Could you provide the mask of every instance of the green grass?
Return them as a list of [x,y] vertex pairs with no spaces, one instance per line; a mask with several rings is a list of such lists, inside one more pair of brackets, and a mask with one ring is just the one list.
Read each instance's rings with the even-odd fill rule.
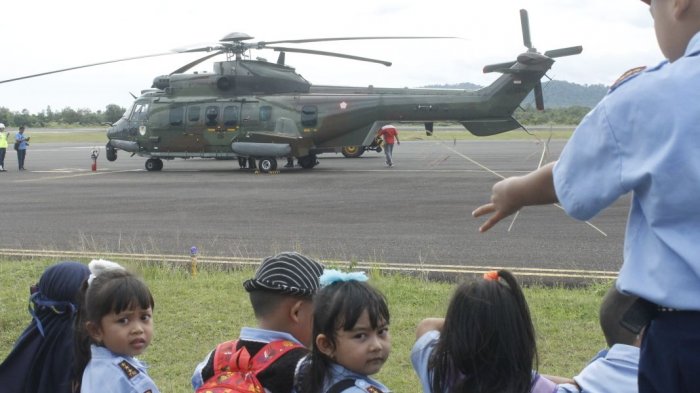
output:
[[66,132],[46,131],[34,131],[28,130],[26,135],[31,137],[30,142],[32,144],[49,143],[98,143],[103,146],[108,140],[105,131],[70,131]]
[[[241,326],[252,326],[256,323],[241,282],[253,275],[253,270],[228,271],[201,270],[195,278],[191,276],[186,268],[162,265],[126,264],[133,270],[142,275],[152,291],[156,302],[154,317],[156,334],[153,343],[141,358],[151,365],[149,373],[163,392],[190,392],[190,376],[196,364],[220,341],[236,338]],[[610,283],[601,283],[576,289],[534,287],[524,288],[538,333],[541,373],[573,377],[605,343],[597,322],[597,311],[601,300]],[[415,393],[418,381],[410,365],[409,353],[414,340],[415,325],[423,318],[431,316],[443,316],[454,284],[431,282],[400,275],[383,275],[370,271],[372,284],[382,291],[388,299],[392,317],[391,326],[393,349],[390,359],[376,378],[398,393]],[[34,260],[0,260],[0,359],[4,359],[11,349],[13,343],[31,319],[27,311],[28,288],[51,262]]]

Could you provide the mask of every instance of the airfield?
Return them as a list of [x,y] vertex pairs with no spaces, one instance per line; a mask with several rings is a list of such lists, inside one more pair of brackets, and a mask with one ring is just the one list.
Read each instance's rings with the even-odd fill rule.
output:
[[624,232],[630,198],[622,199],[588,223],[576,221],[555,206],[529,207],[521,211],[514,222],[510,217],[483,235],[477,231],[482,219],[471,218],[471,210],[488,201],[492,184],[503,177],[521,174],[537,167],[541,160],[555,161],[565,141],[552,140],[543,159],[543,144],[535,139],[508,141],[483,139],[475,141],[408,141],[395,148],[395,168],[386,168],[383,153],[367,152],[361,158],[348,159],[339,154],[319,155],[320,165],[311,170],[281,168],[278,174],[262,174],[238,169],[237,161],[201,159],[165,161],[162,172],[146,172],[144,166],[145,159],[120,152],[117,162],[107,162],[102,143],[96,171],[92,172],[90,154],[95,145],[80,143],[33,143],[27,152],[26,171],[18,172],[15,153],[8,148],[5,166],[9,171],[0,174],[3,202],[0,214],[0,255],[12,257],[40,256],[62,259],[101,257],[119,259],[189,262],[191,246],[197,246],[199,263],[256,265],[262,257],[281,251],[296,250],[333,265],[409,272],[443,278],[478,273],[498,267],[511,269],[524,281],[577,283],[614,278],[621,264]]

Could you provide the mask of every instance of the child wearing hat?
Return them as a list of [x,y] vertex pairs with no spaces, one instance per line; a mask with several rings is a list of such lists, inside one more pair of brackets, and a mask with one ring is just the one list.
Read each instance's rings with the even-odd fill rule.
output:
[[623,263],[616,286],[622,293],[640,297],[648,303],[648,323],[641,346],[638,383],[640,392],[698,392],[696,377],[700,363],[700,213],[697,197],[700,193],[700,162],[698,128],[700,121],[700,13],[700,0],[641,0],[649,6],[659,47],[667,60],[621,79],[611,87],[607,95],[581,122],[567,143],[557,162],[546,165],[527,175],[508,178],[495,184],[492,189],[491,202],[474,210],[473,216],[491,215],[479,230],[484,232],[501,220],[525,206],[558,202],[569,215],[580,220],[588,220],[626,194],[631,194],[631,206],[626,229]]
[[[197,366],[192,377],[192,385],[194,390],[221,387],[223,383],[233,386],[252,383],[250,379],[236,380],[241,377],[235,372],[238,368],[252,370],[259,384],[271,393],[290,392],[293,387],[295,370],[300,360],[306,355],[311,344],[313,307],[312,298],[320,286],[319,279],[324,269],[323,265],[303,255],[293,252],[284,252],[264,259],[252,279],[246,281],[242,284],[248,293],[257,321],[258,327],[242,327],[238,340],[230,341],[220,344]],[[261,358],[257,353],[266,354]]]

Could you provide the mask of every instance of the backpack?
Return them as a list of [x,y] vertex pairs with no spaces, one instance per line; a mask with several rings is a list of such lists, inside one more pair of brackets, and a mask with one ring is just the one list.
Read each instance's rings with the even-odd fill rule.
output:
[[195,391],[198,393],[233,393],[237,392],[254,393],[262,393],[266,391],[256,376],[282,356],[291,350],[302,347],[301,345],[287,340],[272,341],[264,346],[252,357],[244,346],[237,350],[238,339],[219,344],[214,351],[214,375]]

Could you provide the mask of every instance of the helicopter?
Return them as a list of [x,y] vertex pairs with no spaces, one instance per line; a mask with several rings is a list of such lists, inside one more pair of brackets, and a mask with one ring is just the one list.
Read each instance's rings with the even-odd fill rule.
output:
[[[497,72],[503,74],[488,86],[475,91],[442,89],[362,87],[313,85],[285,63],[287,52],[337,57],[391,66],[391,62],[346,54],[277,45],[331,41],[395,39],[455,38],[451,37],[343,37],[254,42],[251,36],[239,32],[228,34],[215,44],[179,49],[175,53],[208,52],[205,56],[189,63],[168,74],[156,77],[151,88],[142,91],[120,119],[107,129],[106,159],[115,162],[119,150],[146,158],[146,171],[163,170],[163,160],[198,158],[237,159],[240,168],[255,168],[262,172],[277,171],[279,159],[287,159],[287,165],[295,159],[301,168],[312,169],[318,164],[317,155],[332,152],[341,153],[347,157],[358,157],[368,150],[381,151],[381,141],[376,134],[381,127],[393,122],[424,123],[426,135],[432,135],[435,122],[457,122],[477,137],[492,135],[523,127],[512,116],[528,93],[534,90],[536,106],[540,111],[544,108],[541,79],[554,63],[554,58],[582,53],[582,46],[567,47],[539,53],[532,45],[527,10],[520,11],[523,44],[528,50],[517,56],[516,60],[484,66],[483,72]],[[108,61],[6,80],[2,83],[97,65],[164,55],[170,52]],[[276,62],[247,58],[244,53],[264,49],[280,52]],[[213,63],[213,73],[185,73],[190,69],[221,54],[227,59]]]

